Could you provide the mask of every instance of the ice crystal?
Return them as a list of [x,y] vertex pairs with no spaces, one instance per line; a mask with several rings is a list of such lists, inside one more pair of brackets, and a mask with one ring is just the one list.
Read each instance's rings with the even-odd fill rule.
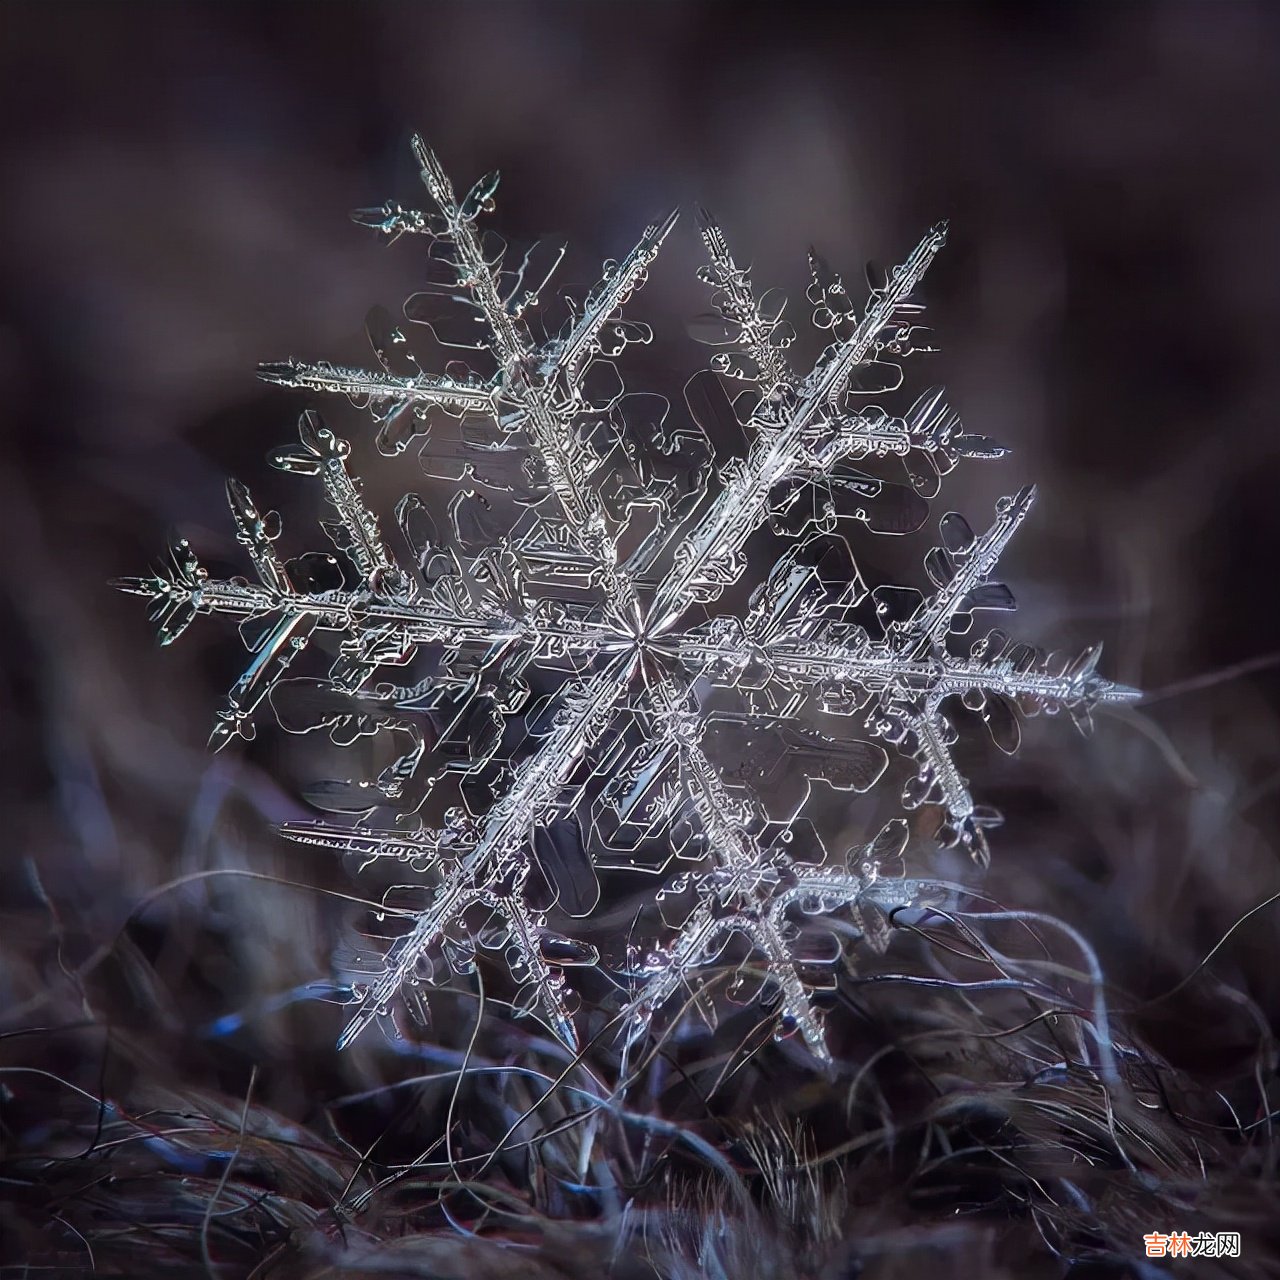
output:
[[[714,311],[698,327],[717,354],[686,388],[687,417],[656,395],[626,391],[613,360],[652,333],[620,310],[641,287],[676,215],[657,220],[551,328],[539,323],[563,247],[543,242],[521,253],[481,227],[499,180],[490,173],[459,199],[433,152],[414,139],[430,210],[387,205],[354,216],[393,239],[409,233],[428,242],[426,281],[404,304],[404,317],[455,357],[429,373],[396,321],[377,307],[367,321],[378,370],[292,360],[260,367],[269,382],[345,397],[376,420],[378,450],[394,457],[417,438],[430,495],[406,494],[394,511],[404,548],[393,551],[349,467],[350,448],[310,409],[300,417],[299,444],[272,455],[278,469],[318,479],[334,518],[322,524],[335,551],[280,558],[280,517],[261,513],[243,484],[227,484],[237,535],[259,580],[210,578],[185,540],[174,542],[166,569],[120,585],[151,600],[165,645],[202,612],[236,617],[251,659],[214,722],[213,747],[252,736],[265,702],[290,732],[325,729],[339,746],[382,732],[402,748],[374,777],[317,785],[311,798],[336,817],[284,826],[288,838],[409,871],[408,930],[348,965],[356,1010],[339,1043],[346,1045],[416,986],[473,970],[478,948],[503,954],[519,1012],[536,1014],[570,1047],[579,1043],[566,967],[599,963],[597,949],[558,928],[596,909],[599,869],[639,868],[664,877],[655,899],[670,935],[630,954],[635,994],[623,1013],[633,1041],[681,987],[713,1019],[707,967],[727,962],[736,999],[773,996],[779,1035],[796,1033],[817,1058],[828,1057],[819,1004],[854,936],[883,949],[889,911],[930,898],[930,884],[900,875],[908,824],[895,818],[867,845],[834,859],[805,809],[815,784],[864,793],[887,771],[886,742],[915,762],[901,804],[938,810],[941,837],[985,864],[995,812],[975,803],[953,757],[953,701],[981,715],[1000,748],[1017,748],[1019,715],[1064,709],[1084,728],[1094,705],[1134,694],[1096,675],[1097,648],[1063,663],[993,631],[968,640],[975,611],[1012,609],[1010,590],[994,578],[1000,554],[1032,505],[1032,488],[1001,500],[985,534],[949,513],[924,564],[934,591],[863,584],[844,532],[907,534],[921,527],[942,478],[962,458],[1000,458],[1003,448],[965,431],[934,389],[897,417],[872,402],[900,388],[902,360],[923,347],[917,288],[946,237],[940,224],[857,306],[839,276],[811,255],[812,322],[830,341],[809,370],[794,369],[782,295],[757,292],[709,215],[700,216]],[[720,601],[746,577],[749,541],[765,526],[789,539],[787,549],[741,609]],[[337,648],[326,676],[290,674],[313,640]],[[742,441],[742,454],[714,462],[712,441]]]

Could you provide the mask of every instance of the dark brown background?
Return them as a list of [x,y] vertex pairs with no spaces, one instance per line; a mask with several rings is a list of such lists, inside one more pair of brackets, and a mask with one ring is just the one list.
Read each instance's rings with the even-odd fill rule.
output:
[[[1042,506],[1008,559],[1027,638],[1108,641],[1107,672],[1155,691],[1276,650],[1279,276],[1280,12],[1265,3],[1089,5],[391,4],[5,4],[0,59],[0,364],[5,392],[0,480],[0,669],[4,893],[33,952],[48,938],[33,868],[82,947],[108,936],[140,893],[173,874],[238,865],[339,885],[341,873],[275,849],[264,823],[296,812],[297,751],[272,736],[235,758],[202,751],[215,700],[237,670],[234,639],[209,623],[157,654],[139,604],[107,591],[108,577],[143,570],[175,523],[212,557],[234,557],[221,477],[233,471],[281,506],[294,533],[311,517],[301,492],[263,463],[305,402],[254,382],[260,358],[360,355],[363,313],[412,289],[416,245],[386,249],[344,218],[349,207],[417,197],[407,135],[424,131],[461,184],[495,166],[504,172],[497,225],[516,236],[556,230],[572,237],[569,277],[584,279],[669,204],[709,204],[764,282],[801,294],[810,242],[855,280],[865,257],[893,260],[939,217],[951,218],[952,240],[927,289],[942,354],[908,372],[913,387],[944,380],[969,426],[1015,447],[1010,460],[957,475],[947,498],[981,525],[995,496],[1037,479]],[[1276,838],[1280,678],[1268,671],[1153,702],[1143,727],[1111,721],[1086,745],[1063,724],[1035,730],[1023,757],[1005,766],[980,750],[966,759],[979,790],[1011,815],[996,844],[995,886],[1008,902],[1046,905],[1085,925],[1117,980],[1151,991],[1187,970],[1241,912],[1280,888]],[[234,942],[246,980],[266,992],[324,971],[335,915],[300,892],[222,887],[214,930]],[[675,396],[703,356],[683,335],[683,318],[705,306],[688,219],[675,233],[639,305],[662,336],[629,364],[633,385]],[[1272,914],[1245,925],[1214,964],[1274,1013],[1280,1003]],[[198,1005],[217,1013],[235,1005],[211,943]],[[1177,1053],[1221,1052],[1215,1012],[1179,1032]]]

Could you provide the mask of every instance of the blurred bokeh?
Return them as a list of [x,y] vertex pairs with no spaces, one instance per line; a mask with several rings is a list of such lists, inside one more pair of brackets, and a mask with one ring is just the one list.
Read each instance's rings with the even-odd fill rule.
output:
[[[802,298],[810,243],[856,282],[865,260],[896,261],[937,218],[950,218],[952,237],[925,290],[940,353],[908,369],[911,389],[942,381],[968,426],[1014,447],[1005,463],[961,469],[942,501],[984,524],[996,496],[1037,480],[1042,501],[1006,565],[1022,606],[1015,632],[1064,647],[1105,639],[1107,673],[1159,695],[1130,719],[1106,719],[1090,744],[1061,723],[1037,728],[1011,764],[978,746],[964,760],[982,796],[1007,810],[991,887],[1006,902],[1051,908],[1086,928],[1116,982],[1149,996],[1187,972],[1238,916],[1280,888],[1280,678],[1265,660],[1276,653],[1280,364],[1280,10],[1268,3],[769,5],[690,3],[4,4],[0,62],[0,372],[4,387],[0,493],[2,890],[10,945],[33,967],[6,977],[8,998],[51,973],[51,920],[73,963],[110,938],[143,893],[173,877],[234,866],[342,888],[342,870],[279,848],[267,824],[299,813],[300,753],[268,732],[247,750],[210,759],[203,750],[216,700],[238,671],[235,636],[209,623],[159,654],[139,603],[110,592],[108,578],[145,569],[175,525],[216,562],[237,560],[221,482],[235,473],[286,514],[286,534],[310,542],[311,498],[264,463],[307,401],[254,381],[259,359],[362,356],[364,312],[412,291],[418,245],[385,246],[345,218],[350,208],[416,196],[408,135],[424,132],[460,182],[501,168],[498,227],[518,237],[561,231],[571,239],[567,277],[585,280],[667,206],[709,205],[763,282]],[[225,882],[173,892],[156,906],[152,963],[175,980],[174,1025],[188,1025],[323,973],[343,910],[299,891]],[[704,358],[682,327],[705,303],[689,219],[674,234],[637,307],[660,337],[626,364],[630,384],[673,398]],[[1149,1031],[1158,1048],[1212,1068],[1251,1048],[1229,1009],[1185,1010],[1170,1003]],[[1235,933],[1213,965],[1274,1015],[1280,1006],[1273,913]],[[373,446],[353,411],[332,413],[371,463]],[[216,935],[217,946],[166,929],[187,919]],[[864,541],[869,577],[891,553]],[[314,1043],[329,1044],[338,1019],[327,1012]]]

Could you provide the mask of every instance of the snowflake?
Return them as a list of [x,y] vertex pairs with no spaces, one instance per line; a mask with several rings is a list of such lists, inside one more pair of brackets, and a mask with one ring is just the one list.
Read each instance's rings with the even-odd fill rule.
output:
[[[214,723],[212,746],[252,737],[265,702],[289,732],[323,729],[342,747],[383,732],[404,746],[373,778],[324,783],[311,792],[319,807],[345,816],[283,826],[289,838],[413,872],[407,931],[350,966],[355,1012],[339,1042],[344,1046],[418,986],[473,971],[478,949],[501,952],[515,985],[515,1011],[540,1016],[569,1047],[579,1044],[565,968],[599,963],[596,949],[549,924],[593,913],[600,869],[635,868],[667,876],[655,899],[672,938],[631,954],[636,993],[624,1011],[630,1039],[643,1035],[680,987],[713,1018],[703,970],[728,960],[736,999],[773,994],[779,1035],[797,1033],[815,1057],[828,1058],[819,1005],[852,936],[883,948],[888,911],[930,899],[931,884],[894,875],[909,833],[901,818],[843,859],[832,859],[805,809],[815,785],[866,793],[888,769],[887,741],[916,764],[901,803],[940,812],[940,836],[985,864],[994,811],[975,804],[953,757],[953,700],[981,716],[1003,750],[1016,749],[1020,713],[1066,710],[1084,728],[1094,705],[1136,695],[1096,675],[1097,648],[1063,665],[994,631],[968,642],[974,611],[1013,608],[1011,592],[993,578],[1001,552],[1032,506],[1031,488],[999,501],[993,525],[979,537],[953,512],[924,563],[934,591],[864,586],[843,532],[851,525],[886,535],[916,531],[943,477],[962,458],[1000,458],[1000,446],[964,432],[936,389],[895,417],[870,401],[901,386],[901,360],[923,347],[914,293],[946,236],[940,224],[856,307],[840,278],[811,256],[813,322],[830,340],[808,372],[794,372],[781,294],[757,295],[713,220],[700,216],[714,310],[699,326],[717,354],[687,386],[688,420],[659,396],[625,391],[613,360],[630,344],[651,341],[647,326],[621,316],[676,220],[656,221],[552,330],[536,322],[563,248],[544,242],[519,255],[477,223],[493,206],[496,172],[459,200],[434,153],[413,141],[432,211],[386,205],[354,216],[392,238],[420,234],[429,243],[426,284],[405,303],[404,316],[456,355],[439,375],[426,372],[393,318],[376,307],[367,325],[380,370],[291,361],[260,367],[269,382],[347,397],[377,421],[379,451],[397,456],[417,438],[432,496],[405,495],[394,512],[409,560],[396,556],[348,467],[350,448],[310,409],[300,417],[300,444],[272,455],[280,470],[318,478],[335,518],[322,524],[335,550],[281,560],[279,516],[260,513],[243,484],[227,484],[238,537],[259,580],[211,578],[185,540],[174,542],[166,569],[119,585],[153,600],[162,643],[172,643],[199,612],[234,616],[252,658]],[[785,552],[741,608],[717,605],[747,574],[747,543],[766,526],[788,540]],[[325,677],[288,674],[314,639],[338,649]],[[742,440],[742,454],[713,465],[712,440]]]

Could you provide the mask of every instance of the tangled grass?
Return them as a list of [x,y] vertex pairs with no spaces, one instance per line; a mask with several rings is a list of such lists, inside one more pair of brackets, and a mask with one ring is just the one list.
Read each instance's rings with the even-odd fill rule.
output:
[[[80,958],[55,912],[43,949],[5,929],[9,989],[23,988],[0,1045],[4,1274],[253,1277],[710,1277],[959,1275],[1158,1275],[1141,1241],[1147,1231],[1240,1231],[1243,1257],[1189,1262],[1197,1275],[1267,1275],[1280,1240],[1273,1102],[1276,1050],[1261,1010],[1202,966],[1165,994],[1142,1000],[1113,988],[1081,933],[1046,914],[1005,909],[954,885],[949,908],[899,914],[887,956],[842,974],[830,1015],[837,1066],[820,1076],[799,1048],[774,1042],[759,1008],[733,1010],[713,1032],[693,1016],[675,1016],[664,1038],[625,1055],[607,1000],[588,1012],[589,1042],[578,1056],[528,1022],[504,1018],[480,968],[475,989],[431,992],[432,1031],[363,1045],[338,1060],[329,1049],[343,992],[316,980],[212,1019],[191,1017],[210,998],[191,956],[218,950],[220,884],[270,876],[192,875],[151,895],[112,939]],[[1227,1073],[1176,1069],[1145,1042],[1144,1025],[1186,1000],[1227,1004],[1254,1027],[1254,1044]],[[199,885],[208,899],[194,911],[184,898]],[[706,1000],[729,971],[709,974]]]

